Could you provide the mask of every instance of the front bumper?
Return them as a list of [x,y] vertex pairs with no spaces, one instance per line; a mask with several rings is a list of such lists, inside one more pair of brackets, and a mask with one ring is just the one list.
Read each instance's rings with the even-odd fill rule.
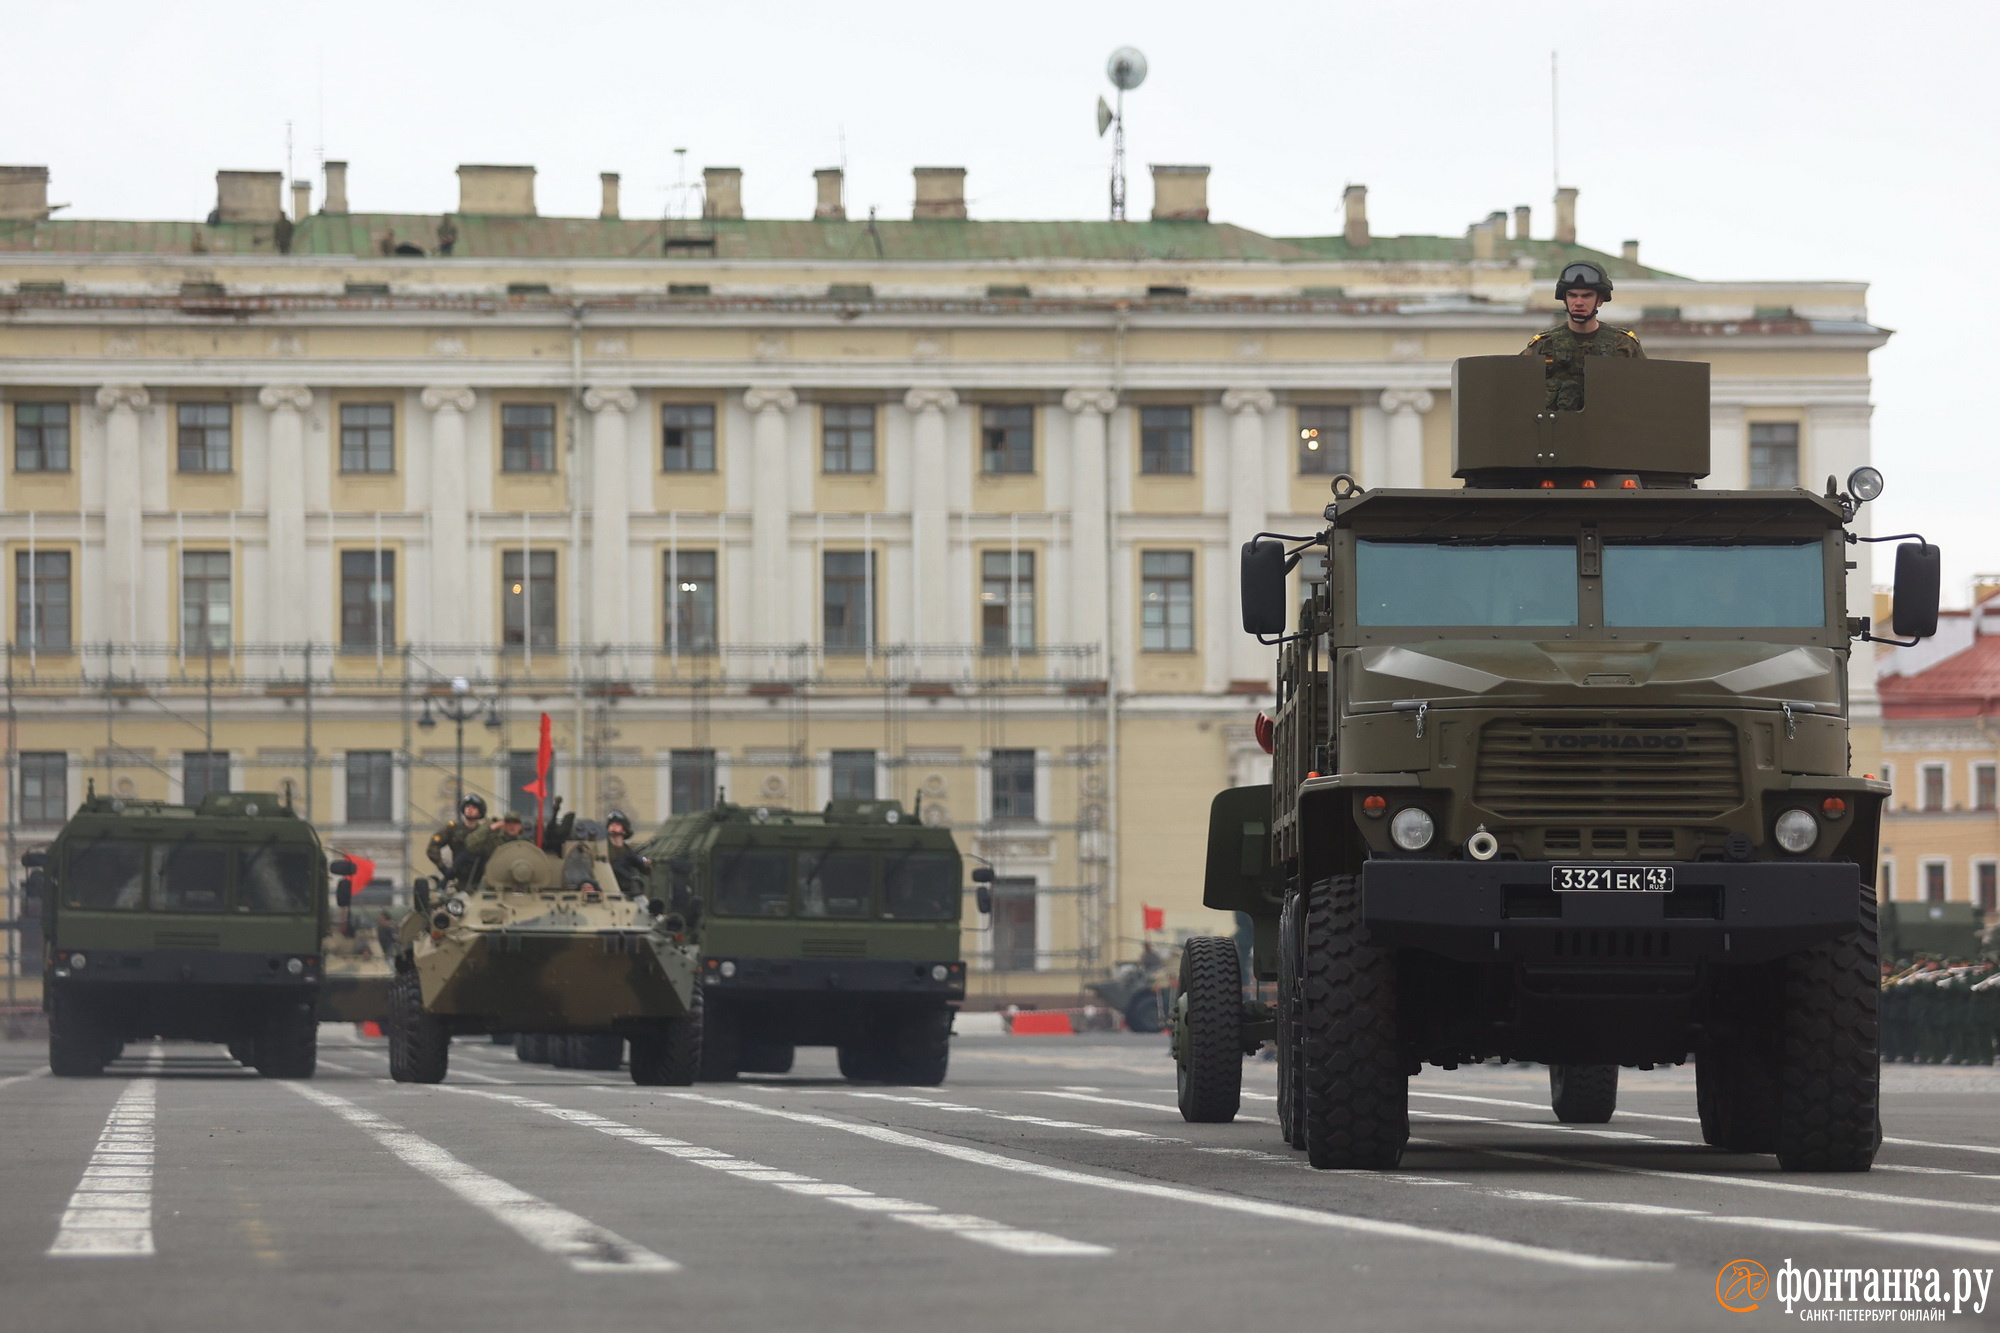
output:
[[[317,952],[281,953],[175,949],[125,950],[86,948],[59,950],[49,973],[51,979],[73,985],[109,988],[142,984],[280,987],[316,986],[322,976]],[[71,965],[70,958],[80,952],[87,960],[81,969]],[[293,974],[286,965],[295,958],[301,962],[301,971]]]
[[[701,981],[705,989],[735,995],[781,992],[829,992],[852,995],[929,995],[961,1000],[965,993],[965,965],[957,960],[852,960],[708,957],[702,960]],[[941,967],[945,975],[934,975]]]
[[1367,862],[1362,873],[1365,918],[1373,936],[1392,946],[1416,948],[1465,961],[1599,969],[1685,967],[1702,961],[1743,965],[1775,959],[1861,928],[1863,892],[1857,865],[1831,862],[1671,862],[1677,887],[1671,892],[1609,891],[1556,892],[1551,886],[1551,864],[1525,861],[1461,862],[1377,858]]

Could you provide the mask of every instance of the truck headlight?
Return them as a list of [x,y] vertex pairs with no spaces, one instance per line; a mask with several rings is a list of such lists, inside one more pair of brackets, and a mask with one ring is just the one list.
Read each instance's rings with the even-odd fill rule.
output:
[[725,960],[720,964],[719,971],[724,978],[733,978],[737,971],[736,964],[732,961]]
[[285,967],[287,972],[293,976],[301,976],[304,970],[304,964],[302,959],[294,957],[287,960]]
[[1819,833],[1819,823],[1807,810],[1791,809],[1780,814],[1775,822],[1774,830],[1777,842],[1787,852],[1800,853],[1810,849],[1816,841]]
[[1435,829],[1434,821],[1427,811],[1416,807],[1407,807],[1397,812],[1391,822],[1391,836],[1397,847],[1410,851],[1418,851],[1428,846],[1434,837]]
[[458,898],[454,898],[445,903],[445,909],[452,917],[462,917],[466,910],[465,902]]
[[87,967],[87,959],[85,954],[78,952],[70,955],[68,960],[72,969],[80,971]]

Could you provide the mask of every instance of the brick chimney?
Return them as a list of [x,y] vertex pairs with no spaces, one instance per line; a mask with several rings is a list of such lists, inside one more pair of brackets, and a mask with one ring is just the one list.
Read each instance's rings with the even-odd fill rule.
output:
[[0,166],[0,219],[17,220],[40,220],[49,216],[47,193],[49,170],[44,166]]
[[1367,215],[1367,189],[1365,185],[1349,184],[1343,191],[1344,222],[1343,237],[1350,247],[1363,248],[1369,245],[1371,240]]
[[1513,214],[1514,225],[1513,240],[1524,241],[1531,239],[1531,208],[1525,204],[1514,207]]
[[620,216],[620,174],[613,172],[600,173],[601,196],[600,217],[606,220],[617,220]]
[[345,214],[349,212],[347,189],[347,173],[348,163],[344,161],[328,161],[324,163],[325,190],[322,202],[322,212],[329,214]]
[[1153,221],[1208,221],[1207,184],[1210,167],[1197,165],[1156,165],[1151,166],[1154,188]]
[[740,221],[744,216],[741,191],[742,170],[735,167],[708,167],[703,170],[704,197],[703,218]]
[[225,171],[217,171],[218,220],[223,223],[275,223],[283,217],[282,193],[284,177],[282,172],[264,171]]
[[816,220],[845,220],[843,171],[839,167],[815,170],[816,201],[814,216]]
[[1468,233],[1472,242],[1472,257],[1477,262],[1491,261],[1497,257],[1497,240],[1494,220],[1490,217],[1471,226]]
[[311,185],[309,180],[295,179],[291,182],[293,198],[292,220],[296,223],[304,221],[310,212]]
[[918,167],[913,170],[915,192],[913,218],[917,220],[962,220],[968,217],[963,187],[966,169],[958,167]]
[[1576,221],[1576,203],[1578,191],[1571,187],[1558,188],[1554,198],[1555,216],[1554,239],[1558,244],[1571,245],[1576,243],[1577,236]]
[[536,217],[534,190],[536,170],[533,166],[488,165],[461,165],[457,170],[460,186],[460,200],[457,212],[461,215],[499,217]]
[[1634,238],[1623,241],[1622,248],[1622,260],[1636,265],[1640,263],[1640,242]]

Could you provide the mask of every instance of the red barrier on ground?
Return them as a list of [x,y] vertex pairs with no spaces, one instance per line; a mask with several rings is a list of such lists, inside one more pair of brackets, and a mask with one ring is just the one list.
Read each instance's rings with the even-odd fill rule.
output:
[[1074,1035],[1075,1030],[1068,1013],[1059,1012],[1020,1011],[1014,1014],[1011,1023],[1012,1035]]

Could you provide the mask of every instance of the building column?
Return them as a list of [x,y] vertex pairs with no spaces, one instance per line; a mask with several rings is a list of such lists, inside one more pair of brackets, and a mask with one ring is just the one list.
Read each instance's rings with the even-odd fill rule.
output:
[[758,386],[745,391],[743,402],[753,418],[752,574],[755,585],[751,637],[758,645],[775,646],[786,642],[790,598],[783,594],[791,579],[788,568],[790,516],[787,416],[798,404],[797,394],[788,387]]
[[629,563],[629,524],[630,502],[628,421],[637,404],[637,394],[629,387],[592,386],[584,394],[584,406],[592,415],[590,539],[590,577],[585,586],[586,635],[597,644],[628,644],[650,640],[650,619],[632,604],[633,583]]
[[1381,484],[1394,489],[1421,489],[1424,484],[1423,449],[1423,416],[1435,406],[1435,397],[1430,391],[1421,389],[1388,389],[1379,396],[1379,407],[1388,418],[1386,476]]
[[141,463],[138,413],[150,407],[150,397],[143,385],[105,385],[96,392],[96,405],[107,414],[105,465],[104,613],[101,620],[107,642],[122,639],[127,645],[138,642],[141,533]]
[[1743,407],[1735,405],[1710,405],[1710,470],[1705,482],[1705,488],[1727,490],[1747,489],[1749,480],[1746,417]]
[[945,414],[958,406],[958,397],[951,389],[937,385],[912,388],[904,395],[904,408],[915,417],[911,453],[911,546],[914,610],[911,639],[913,643],[941,643],[950,641],[951,611]]
[[[1235,571],[1240,548],[1266,527],[1266,470],[1264,466],[1266,419],[1277,403],[1271,391],[1261,388],[1234,388],[1224,392],[1220,403],[1230,416],[1228,542],[1224,568]],[[1266,682],[1271,674],[1270,651],[1248,635],[1241,632],[1240,586],[1231,576],[1226,596],[1204,598],[1212,607],[1229,607],[1231,622],[1222,627],[1229,646],[1226,656],[1230,681]]]
[[306,572],[304,414],[314,400],[310,389],[294,385],[272,385],[260,389],[257,402],[271,415],[268,432],[267,467],[266,613],[265,634],[272,641],[287,648],[304,644],[308,636],[307,618],[309,603]]
[[465,419],[475,405],[475,392],[465,386],[438,386],[425,389],[420,397],[424,407],[433,413],[430,464],[430,531],[431,607],[427,638],[432,645],[471,646],[470,599],[477,593],[470,583],[471,552],[468,547],[468,466]]
[[[1107,441],[1108,419],[1118,404],[1115,392],[1105,388],[1076,388],[1064,393],[1063,406],[1071,415],[1071,505],[1069,582],[1064,591],[1069,610],[1066,635],[1073,644],[1099,644],[1105,654],[1111,646],[1104,642],[1109,592],[1108,541]],[[1099,663],[1108,667],[1108,657]]]

